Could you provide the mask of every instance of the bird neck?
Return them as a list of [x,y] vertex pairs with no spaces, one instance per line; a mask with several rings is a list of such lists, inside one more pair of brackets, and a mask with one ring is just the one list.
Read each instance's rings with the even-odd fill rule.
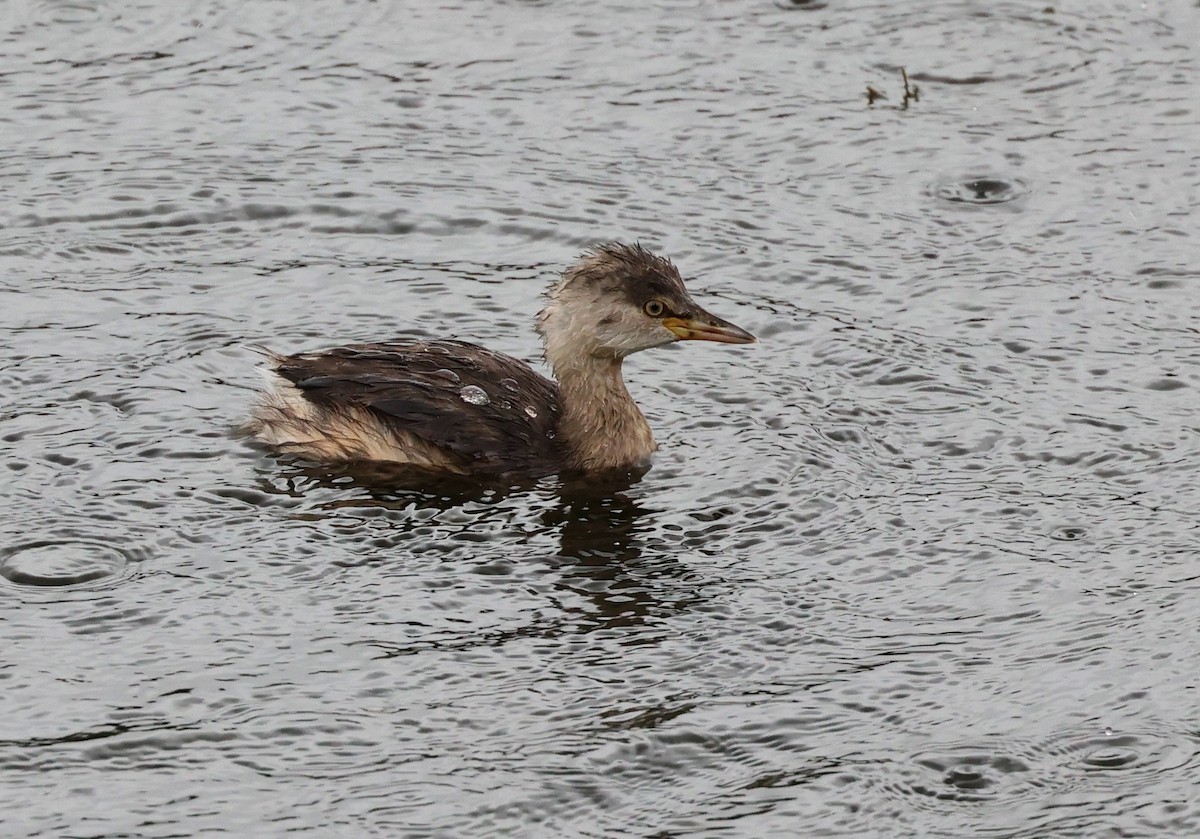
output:
[[572,465],[585,471],[598,471],[633,468],[645,464],[657,446],[646,418],[628,392],[621,376],[621,359],[585,357],[553,365],[559,385],[561,401],[560,437],[570,450]]

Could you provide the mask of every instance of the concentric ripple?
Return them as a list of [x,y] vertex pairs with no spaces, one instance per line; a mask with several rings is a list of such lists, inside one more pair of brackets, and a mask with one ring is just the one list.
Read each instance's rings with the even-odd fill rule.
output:
[[0,549],[0,578],[17,587],[34,589],[45,588],[98,588],[109,584],[125,572],[129,564],[127,554],[107,543],[80,539],[61,541],[41,541],[22,544]]
[[[1050,836],[1054,831],[1040,805],[1059,796],[1103,802],[1111,792],[1129,793],[1144,786],[1184,787],[1200,765],[1200,741],[1187,733],[1098,731],[1094,732],[1065,732],[1037,742],[991,738],[976,744],[957,744],[915,752],[907,762],[874,765],[857,778],[853,772],[842,776],[869,810],[883,810],[898,804],[923,811],[939,836],[964,823],[990,827],[1042,824]],[[864,800],[860,783],[872,790]]]
[[[1200,837],[1196,626],[1200,624],[1200,446],[1194,396],[1200,386],[1195,218],[1200,218],[1195,3],[885,3],[857,0],[397,2],[393,0],[6,0],[1,37],[0,382],[0,807],[3,836],[606,836],[1095,839]],[[676,259],[699,303],[761,336],[737,351],[693,341],[631,357],[624,373],[660,444],[652,471],[631,481],[567,480],[496,486],[273,458],[235,438],[260,386],[253,343],[289,352],[364,340],[459,337],[538,363],[540,295],[582,248],[601,239],[638,239]],[[458,402],[515,400],[514,382],[498,379]],[[902,66],[921,96],[904,107]],[[888,97],[866,108],[867,84]]]
[[1029,192],[1029,187],[1019,179],[984,175],[946,181],[938,184],[933,189],[933,194],[940,199],[952,203],[983,205],[991,205],[1008,203],[1024,197]]

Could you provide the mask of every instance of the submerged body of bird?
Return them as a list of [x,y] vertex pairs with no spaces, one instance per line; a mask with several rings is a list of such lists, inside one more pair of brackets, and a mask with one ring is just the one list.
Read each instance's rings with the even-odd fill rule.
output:
[[754,342],[751,334],[705,311],[689,296],[673,263],[637,245],[609,244],[590,249],[547,291],[547,304],[537,318],[545,356],[557,381],[541,376],[523,361],[463,341],[437,340],[360,344],[285,356],[267,350],[269,387],[256,407],[250,430],[258,439],[280,451],[319,461],[378,461],[455,474],[516,473],[539,476],[562,472],[591,473],[644,467],[657,446],[649,425],[623,383],[621,361],[631,353],[681,340],[703,340],[740,344]]

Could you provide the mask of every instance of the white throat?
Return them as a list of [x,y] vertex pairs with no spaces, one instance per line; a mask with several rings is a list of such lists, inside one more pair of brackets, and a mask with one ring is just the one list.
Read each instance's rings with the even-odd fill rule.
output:
[[571,451],[572,466],[589,471],[632,468],[645,464],[657,447],[646,418],[628,392],[621,375],[622,357],[596,344],[592,330],[571,317],[571,309],[553,300],[540,317],[539,330],[542,334],[545,356],[558,381],[562,403],[561,438]]

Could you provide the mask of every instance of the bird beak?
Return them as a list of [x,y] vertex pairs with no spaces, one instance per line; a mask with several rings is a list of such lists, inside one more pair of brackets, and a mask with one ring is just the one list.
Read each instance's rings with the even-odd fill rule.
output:
[[697,307],[692,317],[667,317],[662,320],[662,325],[677,336],[681,340],[699,340],[735,344],[746,344],[756,342],[756,338],[746,331]]

